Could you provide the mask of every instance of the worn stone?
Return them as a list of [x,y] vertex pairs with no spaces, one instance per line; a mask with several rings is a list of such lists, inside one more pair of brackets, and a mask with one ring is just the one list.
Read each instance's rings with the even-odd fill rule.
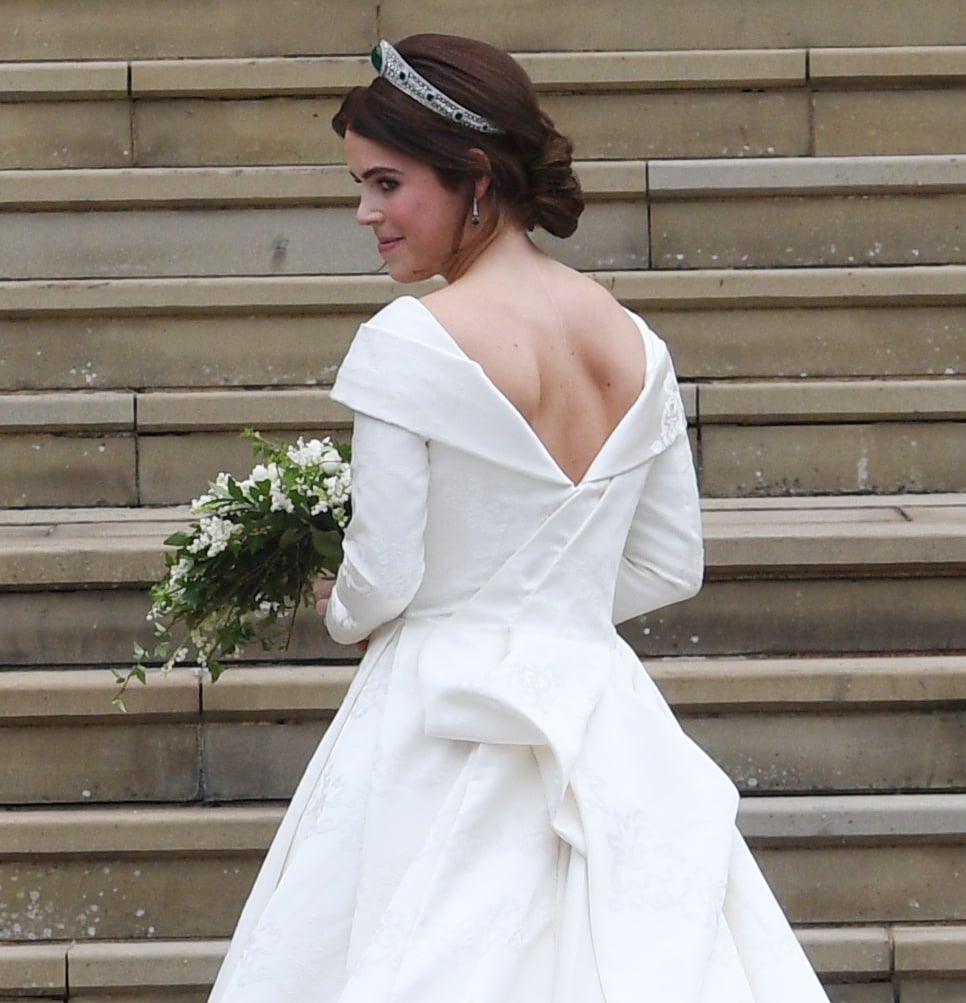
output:
[[0,387],[9,390],[116,388],[135,386],[143,388],[282,386],[330,384],[363,315],[356,314],[288,315],[185,317],[118,317],[104,316],[0,320]]
[[921,977],[930,975],[955,978],[961,976],[966,977],[966,926],[952,926],[924,929],[899,925],[893,932],[895,947],[895,968],[900,974]]
[[935,154],[959,154],[966,148],[966,118],[963,114],[966,91],[962,87],[931,90],[924,89],[868,91],[818,92],[813,96],[815,141],[814,155],[822,156]]
[[[153,724],[136,722],[71,726],[0,727],[0,802],[9,805],[57,803],[92,804],[104,802],[159,801],[188,801],[197,796],[200,782],[199,735],[195,724]],[[112,712],[110,701],[117,686],[105,672],[102,696],[104,715]]]
[[891,971],[891,948],[889,930],[884,926],[861,926],[848,928],[830,928],[816,927],[804,928],[797,931],[798,938],[814,968],[826,978],[855,979],[863,976],[867,978],[888,976]]
[[918,306],[897,304],[891,307],[817,307],[809,308],[676,310],[660,308],[645,311],[648,322],[670,345],[678,374],[684,378],[710,379],[724,377],[814,377],[952,375],[966,371],[966,306]]
[[966,46],[959,45],[880,47],[866,45],[862,47],[814,48],[809,52],[809,79],[817,84],[875,80],[895,84],[905,84],[911,81],[936,80],[949,81],[966,79]]
[[374,272],[382,266],[373,239],[356,224],[354,210],[347,207],[305,208],[173,209],[84,212],[21,212],[0,214],[0,241],[12,256],[5,266],[10,278],[82,278],[111,277]]
[[966,418],[966,381],[949,378],[941,380],[859,380],[713,383],[700,385],[702,424],[770,424],[804,422],[878,421],[961,420]]
[[49,168],[90,168],[126,166],[132,164],[130,114],[127,101],[47,102],[38,101],[25,103],[0,103],[0,169]]
[[963,577],[907,577],[872,579],[794,579],[790,571],[777,580],[708,581],[698,597],[626,624],[621,629],[631,646],[646,658],[670,655],[775,655],[795,653],[870,653],[958,651],[966,647],[966,623],[961,615],[964,581]]
[[961,1003],[966,996],[966,979],[905,979],[899,978],[899,997],[900,1003]]
[[257,799],[289,799],[294,792],[295,787],[326,729],[327,721],[285,722],[280,720],[239,723],[207,723],[204,728],[204,743],[206,797],[216,801],[239,801]]
[[351,421],[351,412],[330,397],[328,390],[311,388],[264,391],[256,390],[220,390],[138,394],[138,427],[141,432],[220,430],[237,430],[253,426],[263,430],[285,429],[317,423],[330,427],[339,426],[348,427]]
[[190,987],[211,987],[223,957],[226,945],[221,939],[204,941],[84,943],[71,945],[67,952],[68,976],[72,995],[86,991],[116,992],[128,989],[144,993],[156,989],[169,990]]
[[963,846],[948,844],[903,844],[890,846],[838,846],[757,848],[755,855],[790,920],[805,923],[855,923],[890,921],[931,922],[961,919],[966,915],[966,875],[962,869]]
[[[262,853],[245,855],[225,852],[190,856],[154,855],[143,858],[110,856],[0,861],[0,939],[75,940],[229,936],[256,874]],[[37,894],[23,900],[17,896],[22,888]]]
[[742,196],[762,199],[780,195],[812,196],[822,194],[848,195],[947,192],[966,188],[966,156],[937,156],[867,157],[810,157],[722,159],[656,162],[648,165],[648,190],[654,200]]
[[336,98],[269,98],[262,100],[208,100],[204,99],[140,100],[134,102],[135,163],[139,166],[199,165],[218,166],[274,164],[334,164],[343,162],[341,141],[329,124],[339,105]]
[[966,746],[966,714],[960,712],[925,711],[918,713],[888,713],[868,711],[844,713],[785,713],[723,714],[707,717],[684,714],[682,720],[686,730],[725,770],[741,790],[751,793],[786,793],[961,789],[966,783],[966,768],[960,751]]
[[0,435],[0,468],[6,473],[0,485],[0,505],[10,507],[65,505],[132,505],[138,500],[135,479],[136,463],[134,441],[131,435],[56,435],[38,433]]
[[[0,666],[30,668],[38,666],[128,666],[131,661],[132,644],[137,641],[148,647],[153,638],[144,618],[151,603],[146,589],[117,588],[53,592],[0,592],[0,620],[4,625],[0,646]],[[298,619],[290,648],[281,656],[279,651],[262,652],[256,645],[246,653],[246,662],[265,662],[283,658],[316,662],[327,659],[345,659],[346,649],[329,640],[316,615],[308,611]]]
[[825,983],[824,987],[831,1003],[895,1003],[894,989],[891,980],[873,983]]
[[878,195],[857,194],[844,196],[748,198],[724,200],[710,199],[653,203],[651,217],[654,268],[713,268],[784,267],[966,263],[966,194]]
[[85,393],[0,394],[0,430],[20,432],[34,431],[57,432],[100,431],[134,431],[134,396],[128,393],[92,392]]
[[[805,92],[742,93],[710,91],[681,91],[620,94],[545,95],[541,103],[573,141],[577,155],[582,158],[628,159],[633,158],[783,156],[805,155],[808,151],[808,110]],[[681,121],[689,122],[689,129],[681,130]]]
[[[237,433],[212,433],[200,432],[188,435],[142,435],[139,439],[139,483],[141,504],[152,505],[182,504],[203,493],[209,481],[213,480],[218,472],[224,471],[239,477],[247,476],[254,464],[249,443],[241,439]],[[321,424],[284,434],[279,429],[273,430],[273,438],[280,440],[294,440],[301,433],[308,437],[329,434],[342,441],[349,438],[346,427],[333,427],[335,423]]]
[[888,494],[901,492],[966,490],[966,463],[953,461],[957,457],[965,460],[963,439],[956,423],[914,422],[910,423],[887,422],[840,425],[749,426],[707,425],[702,426],[700,483],[702,494],[711,497],[865,493]]
[[583,4],[535,0],[522,8],[511,0],[496,0],[484,7],[469,0],[384,0],[380,7],[380,29],[389,39],[420,31],[449,32],[484,38],[515,50],[592,49],[708,49],[783,48],[800,46],[943,45],[966,36],[966,16],[956,0],[925,0],[910,19],[908,6],[900,0],[884,0],[876,9],[876,17],[869,17],[867,11],[830,0],[817,0],[781,7],[763,6],[750,0],[737,0],[726,7],[708,0],[658,0],[645,6],[623,0],[604,0],[594,6],[592,18]]
[[14,0],[7,13],[15,29],[0,39],[0,60],[42,59],[46,60],[221,56],[248,56],[339,52],[357,54],[368,50],[376,33],[376,5],[362,3],[347,7],[335,0],[287,0],[283,11],[260,0],[210,0],[202,11],[194,0],[174,0],[165,6],[165,17],[148,17],[141,6],[108,0],[88,0],[81,6],[69,0]]
[[107,62],[86,61],[82,62],[7,63],[0,67],[0,101],[81,98],[87,100],[111,98],[126,100],[128,92],[128,68],[124,62]]
[[53,995],[66,993],[65,966],[65,949],[63,945],[17,944],[0,944],[0,998],[7,1003],[26,1003],[27,997],[35,1001],[38,995]]

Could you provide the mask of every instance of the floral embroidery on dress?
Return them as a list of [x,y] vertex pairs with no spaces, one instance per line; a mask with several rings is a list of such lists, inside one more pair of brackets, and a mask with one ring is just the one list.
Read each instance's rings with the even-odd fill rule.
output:
[[660,453],[667,449],[676,439],[686,431],[687,421],[682,400],[675,376],[673,371],[668,371],[663,384],[664,398],[661,420],[661,436],[652,444],[651,449],[654,454]]

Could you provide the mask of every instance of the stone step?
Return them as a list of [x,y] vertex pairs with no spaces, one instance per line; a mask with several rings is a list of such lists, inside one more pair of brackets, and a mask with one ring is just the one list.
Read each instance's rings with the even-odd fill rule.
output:
[[[106,670],[0,672],[0,764],[0,805],[89,804],[287,799],[345,693],[355,665],[245,667],[233,670],[216,685],[201,685],[187,669],[130,689],[125,716],[109,706],[116,683]],[[712,755],[746,794],[779,794],[962,790],[966,785],[966,656],[915,656],[881,658],[648,661],[647,669],[675,708],[687,732]]]
[[[960,110],[966,78],[966,46],[902,49],[879,47],[839,50],[825,48],[756,46],[752,39],[733,47],[681,47],[673,51],[626,50],[626,37],[617,51],[559,52],[542,37],[534,52],[518,52],[551,115],[564,125],[582,157],[593,159],[963,153],[964,127]],[[341,141],[326,127],[346,90],[372,78],[364,56],[283,57],[284,48],[259,59],[186,59],[187,50],[168,60],[94,59],[0,64],[0,168],[34,168],[338,163]],[[683,115],[693,128],[678,128]],[[346,51],[365,52],[369,42]]]
[[164,19],[145,18],[143,11],[102,0],[92,0],[81,9],[69,0],[33,0],[18,7],[17,30],[0,42],[0,60],[50,60],[220,56],[246,57],[332,53],[365,53],[380,33],[393,40],[415,31],[436,31],[488,38],[498,45],[525,52],[552,49],[721,49],[799,46],[942,46],[963,37],[962,10],[957,0],[921,0],[912,19],[903,5],[891,2],[878,9],[875,17],[829,0],[807,0],[788,10],[763,8],[752,0],[737,0],[723,11],[693,0],[657,0],[645,10],[626,0],[604,0],[589,17],[585,5],[536,3],[522,10],[510,0],[496,0],[485,10],[455,8],[440,0],[396,0],[355,4],[350,11],[334,1],[295,0],[285,6],[285,16],[260,0],[216,0],[203,13],[189,0],[174,2]]
[[[357,325],[398,294],[420,295],[432,286],[403,287],[382,276],[272,276],[258,277],[0,282],[0,389],[11,390],[313,385],[330,383]],[[966,372],[966,266],[951,265],[884,268],[599,272],[594,275],[629,306],[640,311],[669,342],[682,380],[956,375]]]
[[[219,937],[228,936],[284,808],[260,803],[252,806],[36,809],[0,812],[0,940],[92,940]],[[773,797],[743,800],[738,822],[793,923],[809,924],[850,923],[936,923],[966,921],[966,835],[966,794]]]
[[[0,998],[40,993],[68,1000],[118,998],[134,1003],[204,1003],[228,944],[222,939],[156,941],[101,941],[90,943],[0,944]],[[966,926],[913,925],[871,925],[848,927],[817,926],[798,929],[799,938],[827,988],[832,1003],[882,1003],[934,1001],[953,1003],[966,978]]]
[[[820,494],[966,491],[966,447],[961,430],[966,413],[966,379],[949,376],[927,380],[814,380],[693,384],[683,386],[701,492],[708,497],[755,497]],[[292,438],[298,433],[350,436],[351,413],[331,400],[325,388],[230,389],[151,392],[113,391],[0,392],[0,465],[11,474],[0,488],[0,506],[177,505],[197,496],[220,469],[242,477],[252,466],[250,446],[238,436],[246,426]]]
[[[962,603],[966,540],[963,495],[806,499],[707,500],[704,507],[708,582],[698,597],[624,626],[624,633],[642,655],[745,655],[953,653],[966,649]],[[5,623],[0,665],[11,667],[126,665],[134,639],[148,644],[146,587],[162,572],[161,542],[187,512],[141,509],[118,516],[109,508],[62,516],[58,511],[5,512],[0,527],[0,622]],[[344,659],[347,651],[324,640],[314,615],[299,618],[286,660]],[[278,653],[250,652],[253,660],[277,660]]]
[[[782,160],[579,163],[588,203],[576,242],[541,237],[539,244],[579,269],[681,269],[966,263],[966,244],[958,226],[966,208],[966,156],[885,158],[791,158]],[[259,167],[0,172],[0,243],[10,251],[0,267],[5,279],[369,273],[383,267],[369,233],[356,224],[354,204],[357,192],[344,168]]]

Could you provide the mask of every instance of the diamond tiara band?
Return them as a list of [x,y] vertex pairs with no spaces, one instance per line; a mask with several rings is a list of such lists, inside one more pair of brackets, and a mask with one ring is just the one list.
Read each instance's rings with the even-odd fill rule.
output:
[[479,132],[491,134],[500,134],[504,131],[485,118],[473,112],[446,95],[413,69],[388,41],[382,40],[371,52],[371,61],[378,74],[398,89],[426,108],[456,124],[466,126]]

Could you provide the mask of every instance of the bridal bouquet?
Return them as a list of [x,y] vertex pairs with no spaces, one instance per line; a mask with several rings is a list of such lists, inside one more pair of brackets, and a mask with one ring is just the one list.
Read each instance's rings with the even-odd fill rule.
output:
[[268,650],[283,636],[287,645],[299,605],[313,605],[312,580],[335,575],[342,558],[342,538],[350,517],[350,486],[349,447],[326,438],[281,445],[247,429],[258,463],[244,481],[220,472],[207,492],[192,502],[191,510],[197,521],[163,541],[175,550],[165,553],[167,573],[150,591],[153,603],[146,619],[154,624],[155,643],[152,650],[135,643],[133,666],[125,672],[114,670],[121,687],[112,702],[123,711],[123,692],[132,678],[146,683],[145,660],[160,660],[163,673],[189,659],[216,680],[224,668],[222,659],[238,655],[256,639]]

